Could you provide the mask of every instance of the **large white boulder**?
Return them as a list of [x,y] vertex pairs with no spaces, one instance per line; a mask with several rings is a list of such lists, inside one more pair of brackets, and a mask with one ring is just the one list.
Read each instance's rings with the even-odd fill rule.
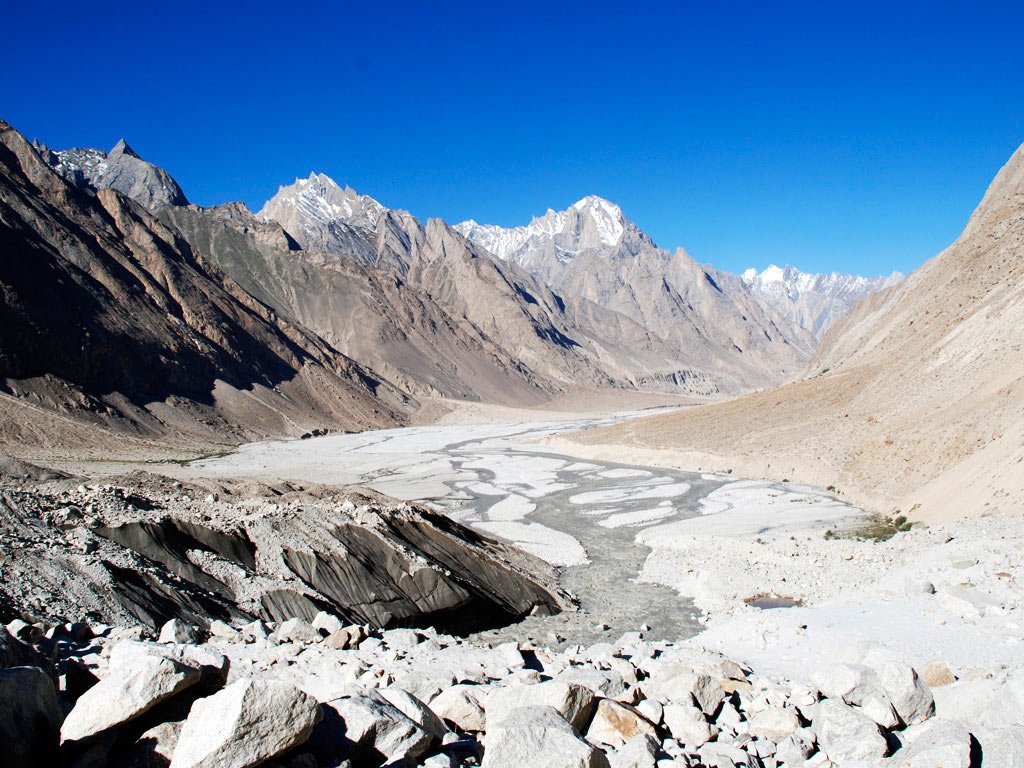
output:
[[214,695],[195,701],[179,735],[170,768],[248,768],[266,761],[307,740],[322,717],[321,707],[314,699],[293,686],[278,680],[249,679],[237,680]]
[[684,704],[668,704],[663,707],[663,723],[675,740],[690,747],[695,748],[704,744],[717,734],[717,728],[707,722],[702,712],[691,703]]
[[812,726],[819,747],[831,761],[841,764],[859,760],[866,761],[883,757],[888,753],[888,743],[882,730],[876,722],[866,715],[836,699],[825,699],[814,708]]
[[125,663],[113,665],[105,677],[80,697],[62,725],[61,736],[63,742],[76,742],[103,732],[135,718],[199,681],[202,676],[199,669],[162,656],[141,655]]
[[484,703],[490,696],[490,687],[465,684],[458,684],[445,689],[429,701],[429,707],[439,718],[464,732],[479,732],[485,729],[486,719]]
[[596,696],[593,691],[579,684],[556,680],[531,685],[494,688],[484,702],[487,724],[503,719],[512,709],[533,706],[549,706],[553,708],[578,731],[584,729],[594,708]]
[[656,768],[659,745],[657,740],[645,735],[639,735],[619,747],[608,752],[607,757],[610,768]]
[[436,739],[441,739],[449,730],[445,725],[440,717],[425,704],[407,691],[397,687],[389,687],[378,690],[378,694],[389,702],[417,725]]
[[551,706],[522,706],[503,712],[500,718],[490,722],[486,738],[482,768],[589,768],[607,768],[608,762],[603,752],[580,738],[578,732]]
[[872,669],[903,723],[907,725],[914,725],[925,721],[935,713],[935,703],[933,695],[928,687],[920,678],[915,670],[908,664],[895,657],[880,650],[876,649],[868,653],[864,660],[864,664]]
[[369,690],[360,694],[343,696],[324,703],[325,717],[313,738],[314,753],[321,747],[345,743],[353,756],[361,760],[379,756],[385,758],[387,762],[413,759],[423,755],[435,738],[375,690]]
[[713,716],[724,699],[725,693],[717,679],[706,673],[695,671],[685,665],[671,665],[652,672],[650,679],[643,684],[644,693],[650,698],[656,698],[664,702],[671,702],[679,704],[686,704],[692,701],[708,716]]
[[795,710],[791,708],[771,707],[756,714],[750,719],[748,729],[751,736],[772,741],[776,743],[793,734],[801,725]]
[[[971,744],[970,735],[963,725],[935,718],[927,723],[909,728],[904,734],[905,745],[893,755],[889,762],[896,768],[967,768],[971,767]],[[985,766],[990,765],[986,755]]]

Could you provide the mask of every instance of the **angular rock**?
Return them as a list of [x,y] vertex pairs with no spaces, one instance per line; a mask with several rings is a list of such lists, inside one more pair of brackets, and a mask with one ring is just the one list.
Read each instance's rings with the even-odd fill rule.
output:
[[[944,768],[971,768],[971,736],[961,724],[939,719],[935,719],[923,724],[909,728],[904,734],[905,746],[896,752],[889,762],[896,768],[933,768],[937,766]],[[986,758],[984,765],[988,766],[990,761]]]
[[585,734],[588,741],[598,746],[602,745],[614,748],[620,747],[639,736],[647,736],[653,739],[657,738],[656,727],[634,708],[610,699],[601,699],[595,708],[593,716]]
[[485,703],[486,718],[488,722],[503,719],[512,709],[530,706],[550,706],[577,730],[582,730],[588,721],[596,701],[595,693],[582,685],[557,680],[553,680],[533,685],[497,688],[492,690]]
[[818,704],[815,709],[812,725],[819,748],[826,753],[829,759],[840,764],[860,760],[866,761],[883,757],[888,754],[888,743],[880,726],[868,716],[835,699],[826,699]]
[[358,625],[351,625],[335,631],[323,640],[324,645],[337,650],[346,650],[358,647],[361,642],[366,638],[366,634],[363,628]]
[[841,699],[848,704],[858,707],[882,727],[892,728],[900,724],[899,716],[885,688],[874,669],[864,665],[838,664],[818,669],[813,676],[814,683],[822,693],[831,699]]
[[701,711],[691,704],[669,704],[664,707],[663,720],[665,726],[676,741],[694,748],[698,747],[709,741],[715,734],[717,730],[706,721]]
[[118,757],[118,768],[125,766],[129,768],[167,768],[171,761],[184,721],[172,721],[159,724],[143,732],[134,743],[120,753]]
[[656,759],[659,747],[657,740],[645,735],[638,735],[618,748],[606,753],[610,768],[656,768]]
[[379,689],[378,693],[417,725],[436,739],[442,739],[449,731],[440,717],[425,704],[407,691],[396,687]]
[[42,669],[35,667],[14,667],[0,671],[0,763],[9,768],[32,768],[56,764],[62,715],[56,690],[50,678]]
[[802,725],[794,709],[790,708],[772,707],[756,714],[749,721],[748,732],[755,737],[772,741],[778,742],[791,735]]
[[199,669],[161,656],[150,655],[134,658],[128,663],[112,665],[108,674],[80,697],[62,725],[61,736],[63,742],[74,742],[83,740],[138,717],[160,703],[200,681],[201,673]]
[[22,666],[42,666],[43,660],[39,655],[30,645],[15,637],[5,628],[0,625],[0,669]]
[[241,632],[235,629],[225,622],[220,620],[213,620],[210,624],[210,635],[219,638],[234,641],[241,639]]
[[332,614],[320,610],[311,622],[311,626],[327,636],[345,627],[341,620]]
[[876,650],[869,653],[865,658],[865,664],[875,671],[877,677],[900,719],[905,725],[913,725],[923,722],[932,716],[935,711],[934,698],[930,690],[910,665],[896,658]]
[[503,713],[501,717],[490,724],[487,733],[482,768],[581,768],[607,768],[608,761],[600,750],[580,738],[576,730],[551,706],[519,706]]
[[938,687],[952,684],[956,682],[956,678],[946,663],[940,660],[934,660],[924,665],[918,669],[919,676],[923,683],[930,688]]
[[310,623],[301,618],[291,618],[281,623],[273,634],[274,638],[279,642],[313,643],[321,640],[321,634]]
[[236,681],[217,693],[194,703],[178,738],[170,768],[248,768],[277,756],[306,741],[322,718],[321,706],[314,699],[293,686],[274,680],[245,679]]
[[317,758],[319,764],[333,765],[338,758],[350,756],[356,764],[368,763],[378,765],[383,763],[417,758],[428,749],[435,738],[374,690],[366,693],[340,697],[324,703],[324,720],[316,729],[306,749]]
[[683,666],[677,666],[658,671],[645,686],[645,693],[661,700],[685,705],[693,700],[706,715],[713,716],[726,695],[718,682],[708,674],[695,672]]
[[776,743],[775,758],[787,765],[800,765],[814,752],[814,739],[812,733],[805,733],[802,729]]
[[480,732],[485,729],[486,717],[484,701],[490,699],[491,689],[484,686],[457,684],[442,691],[430,701],[429,706],[432,711],[445,722],[450,723],[462,732]]
[[579,684],[589,689],[598,695],[608,698],[617,698],[625,693],[625,684],[621,674],[613,670],[602,670],[585,667],[573,667],[558,674],[555,678],[556,680]]
[[177,619],[172,619],[163,625],[159,634],[158,642],[163,643],[188,644],[193,644],[202,642],[204,638],[198,628]]

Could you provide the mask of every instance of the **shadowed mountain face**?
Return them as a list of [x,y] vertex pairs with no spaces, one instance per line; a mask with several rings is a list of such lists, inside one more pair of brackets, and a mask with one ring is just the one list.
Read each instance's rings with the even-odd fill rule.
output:
[[109,188],[92,193],[68,183],[14,130],[0,122],[0,292],[0,373],[6,392],[95,421],[157,436],[175,433],[215,435],[222,439],[306,431],[310,426],[361,427],[400,422],[403,395],[311,333],[280,318],[220,272],[204,264],[180,234],[168,228],[138,203]]

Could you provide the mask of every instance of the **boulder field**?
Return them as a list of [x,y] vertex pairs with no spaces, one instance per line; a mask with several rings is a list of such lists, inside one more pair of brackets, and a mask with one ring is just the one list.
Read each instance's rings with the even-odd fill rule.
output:
[[[930,686],[961,686],[938,669],[916,670],[892,654],[873,651],[856,663],[822,665],[801,681],[770,677],[695,644],[647,640],[641,631],[559,651],[514,642],[491,647],[426,629],[372,630],[321,611],[311,620],[224,622],[195,627],[175,618],[154,634],[142,627],[112,627],[84,622],[50,626],[17,620],[0,629],[0,728],[9,766],[168,766],[172,768],[282,766],[289,768],[387,766],[518,768],[525,766],[629,768],[779,766],[940,766],[962,768],[979,765],[982,747],[968,725],[945,712]],[[986,690],[1003,717],[984,723],[985,766],[1015,765],[1024,743],[1020,703],[1013,681],[989,681]]]

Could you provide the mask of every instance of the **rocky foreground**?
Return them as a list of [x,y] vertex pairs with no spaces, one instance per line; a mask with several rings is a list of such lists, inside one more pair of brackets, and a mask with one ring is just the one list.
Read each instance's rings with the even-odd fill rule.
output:
[[[297,618],[275,623],[256,620],[235,627],[219,620],[202,629],[172,619],[153,641],[141,627],[117,628],[81,623],[52,626],[15,621],[0,631],[0,733],[8,766],[169,766],[174,768],[274,766],[484,766],[490,768],[537,766],[651,768],[666,766],[939,766],[961,768],[980,764],[980,746],[962,724],[938,717],[931,687],[953,682],[948,670],[932,667],[920,674],[891,654],[872,652],[858,664],[823,665],[804,683],[769,678],[724,657],[692,645],[646,641],[642,630],[584,648],[576,645],[559,652],[512,643],[490,648],[427,629],[370,630],[322,612],[310,622]],[[984,765],[1013,765],[995,754]]]

